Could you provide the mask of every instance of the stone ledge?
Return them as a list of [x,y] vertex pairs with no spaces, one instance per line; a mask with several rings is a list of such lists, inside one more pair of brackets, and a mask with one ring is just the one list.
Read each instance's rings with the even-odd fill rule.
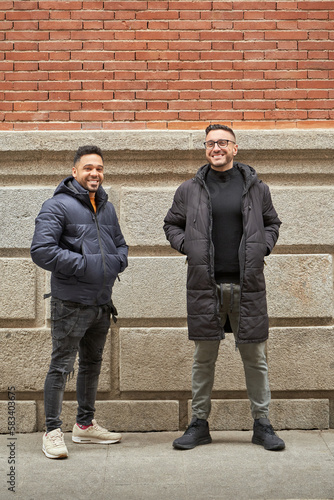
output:
[[[37,423],[36,419],[37,413],[37,406],[35,401],[15,401],[15,411],[14,415],[15,421],[14,428],[15,426],[15,433],[29,433],[37,431]],[[0,401],[0,433],[7,434],[9,433],[8,429],[8,425],[10,416],[8,405],[8,401]],[[13,404],[11,404],[9,408],[13,408]]]
[[[204,132],[204,131],[174,130],[165,131],[157,130],[151,130],[141,131],[137,130],[109,131],[26,131],[0,132],[0,151],[73,151],[83,143],[94,143],[99,146],[105,151],[118,151],[131,150],[144,151],[203,150]],[[237,130],[236,133],[240,147],[245,150],[281,151],[286,150],[294,151],[299,150],[333,150],[334,138],[334,130],[324,129],[311,129],[285,130]],[[131,133],[131,142],[127,139]]]
[[[179,405],[178,401],[163,400],[147,401],[128,400],[124,401],[96,401],[95,407],[96,409],[95,417],[100,424],[110,430],[122,432],[176,431],[179,426]],[[62,430],[65,432],[71,431],[75,422],[77,403],[75,402],[64,401],[62,413],[61,417],[63,421]],[[38,431],[44,430],[44,419],[45,421],[43,402],[38,401]]]
[[[328,399],[277,399],[271,401],[270,408],[270,421],[275,429],[325,429],[329,428],[329,403]],[[248,400],[212,400],[212,409],[209,421],[211,430],[252,430],[253,422],[250,411],[250,404]],[[188,403],[188,409],[189,421],[191,417],[191,400]]]

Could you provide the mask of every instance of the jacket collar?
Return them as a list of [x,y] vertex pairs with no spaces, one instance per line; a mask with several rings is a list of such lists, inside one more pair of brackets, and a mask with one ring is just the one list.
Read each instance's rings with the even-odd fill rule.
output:
[[[64,193],[76,198],[82,203],[91,207],[88,190],[84,189],[76,180],[73,176],[69,176],[63,179],[54,192],[54,196],[61,193]],[[100,207],[106,203],[108,199],[108,196],[105,190],[100,185],[96,193],[97,206]]]
[[[238,162],[234,162],[233,165],[235,167],[240,171],[243,176],[244,180],[244,192],[247,192],[254,183],[258,181],[257,173],[254,168],[246,164]],[[200,168],[193,179],[198,181],[202,184],[205,184],[206,175],[211,167],[210,164],[206,164]]]

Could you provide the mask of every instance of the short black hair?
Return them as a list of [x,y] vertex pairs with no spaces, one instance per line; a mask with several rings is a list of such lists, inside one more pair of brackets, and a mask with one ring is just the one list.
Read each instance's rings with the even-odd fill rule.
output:
[[74,166],[80,160],[82,156],[91,154],[95,154],[101,157],[101,158],[103,162],[103,155],[101,150],[98,146],[92,145],[83,145],[85,146],[80,146],[76,152],[74,158]]
[[206,135],[208,135],[209,132],[213,130],[219,130],[219,129],[227,131],[232,134],[235,140],[236,138],[234,131],[229,127],[225,125],[217,124],[210,124],[205,130]]

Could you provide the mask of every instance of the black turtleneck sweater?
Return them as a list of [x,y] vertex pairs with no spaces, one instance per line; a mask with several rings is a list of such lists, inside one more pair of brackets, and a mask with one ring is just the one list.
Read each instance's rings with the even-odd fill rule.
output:
[[240,171],[235,167],[222,172],[211,169],[207,173],[206,181],[211,197],[213,220],[212,236],[215,252],[215,278],[218,283],[239,283],[240,279],[238,252],[243,230],[243,226],[241,208],[241,202],[243,190],[243,177]]

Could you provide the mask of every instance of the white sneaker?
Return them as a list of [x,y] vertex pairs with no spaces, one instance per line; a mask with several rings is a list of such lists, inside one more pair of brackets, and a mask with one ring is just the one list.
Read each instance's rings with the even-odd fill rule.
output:
[[47,457],[52,459],[63,458],[68,457],[68,451],[64,441],[64,434],[62,433],[60,427],[43,435],[43,445],[42,450]]
[[75,443],[85,444],[92,443],[107,444],[111,444],[116,443],[120,441],[122,437],[119,433],[110,432],[106,429],[102,427],[93,419],[92,422],[93,425],[88,427],[87,429],[82,429],[76,424],[74,425],[72,435],[72,441]]

